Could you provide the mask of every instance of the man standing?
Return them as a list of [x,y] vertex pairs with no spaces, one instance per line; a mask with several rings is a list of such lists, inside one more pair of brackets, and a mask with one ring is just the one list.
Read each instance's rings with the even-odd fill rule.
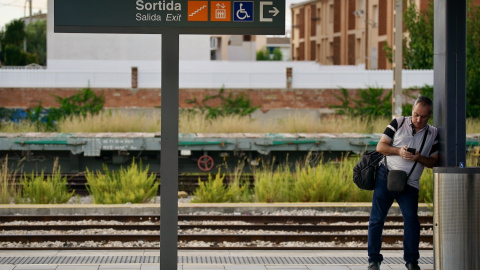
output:
[[[433,103],[429,97],[420,96],[414,103],[411,117],[399,117],[392,120],[385,130],[375,150],[386,156],[388,169],[385,165],[385,159],[382,160],[377,172],[377,177],[372,202],[372,208],[369,222],[368,237],[368,248],[369,264],[368,269],[378,270],[383,259],[381,252],[383,227],[388,212],[395,199],[399,205],[404,219],[404,258],[408,270],[419,270],[418,261],[419,257],[420,225],[418,217],[419,180],[425,166],[431,168],[438,164],[438,151],[439,145],[437,128],[429,125],[428,121],[432,115]],[[409,174],[416,161],[417,163],[407,182],[405,189],[401,192],[390,192],[387,188],[387,170],[402,170]],[[427,132],[423,149],[419,153],[425,133]],[[416,148],[414,153],[407,151],[408,148]]]

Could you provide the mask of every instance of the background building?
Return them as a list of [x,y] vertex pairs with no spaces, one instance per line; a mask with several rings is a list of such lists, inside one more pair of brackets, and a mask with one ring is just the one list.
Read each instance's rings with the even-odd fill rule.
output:
[[[385,43],[393,45],[393,19],[394,1],[376,0],[312,0],[292,5],[292,59],[298,61],[315,61],[324,65],[364,65],[368,69],[391,69],[392,65],[388,61],[383,47]],[[415,0],[417,8],[423,9],[428,6],[428,0]]]
[[[160,70],[161,64],[161,35],[155,34],[89,34],[67,33],[54,33],[54,0],[49,0],[48,5],[47,28],[47,63],[48,69],[65,70],[124,70],[128,71],[133,67],[138,67],[139,70]],[[181,61],[210,61],[209,35],[180,35],[179,56]]]

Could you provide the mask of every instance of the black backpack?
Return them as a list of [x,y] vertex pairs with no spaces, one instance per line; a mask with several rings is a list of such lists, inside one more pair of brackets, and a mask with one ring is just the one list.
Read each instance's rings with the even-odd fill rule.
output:
[[376,172],[379,165],[380,160],[384,157],[382,154],[376,151],[372,151],[364,154],[360,160],[356,165],[353,170],[353,181],[360,189],[365,190],[374,190],[375,186]]
[[[376,151],[371,151],[373,152],[368,152],[364,154],[360,160],[355,166],[353,170],[353,181],[360,189],[365,190],[375,190],[376,175],[377,169],[381,160],[385,156],[380,153]],[[405,121],[405,116],[402,122],[397,129],[398,131]]]

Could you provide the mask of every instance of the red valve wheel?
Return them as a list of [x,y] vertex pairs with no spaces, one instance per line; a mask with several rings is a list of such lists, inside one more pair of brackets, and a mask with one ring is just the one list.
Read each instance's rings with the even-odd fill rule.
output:
[[213,168],[214,164],[214,161],[212,157],[207,155],[202,155],[198,160],[197,164],[200,170],[205,171],[209,171]]

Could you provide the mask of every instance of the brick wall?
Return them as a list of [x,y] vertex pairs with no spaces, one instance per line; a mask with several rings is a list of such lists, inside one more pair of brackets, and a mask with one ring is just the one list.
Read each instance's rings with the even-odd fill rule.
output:
[[[271,109],[288,108],[302,108],[306,109],[315,108],[329,108],[329,105],[341,105],[341,102],[334,95],[342,96],[340,89],[226,89],[224,95],[231,93],[234,95],[243,94],[248,96],[253,106],[260,106],[261,110],[265,112]],[[11,108],[28,108],[36,106],[41,102],[43,107],[54,107],[58,106],[54,96],[68,97],[77,93],[78,89],[66,88],[0,88],[0,107]],[[161,89],[140,89],[136,90],[124,89],[91,89],[98,94],[103,93],[105,97],[105,108],[151,108],[161,105]],[[188,100],[192,100],[196,97],[197,101],[201,101],[208,95],[213,96],[219,93],[219,89],[181,89],[179,93],[179,104],[180,108],[193,108],[192,104],[187,103]],[[207,104],[211,106],[218,106],[221,100],[210,100]],[[356,90],[348,90],[351,97],[358,98]]]

